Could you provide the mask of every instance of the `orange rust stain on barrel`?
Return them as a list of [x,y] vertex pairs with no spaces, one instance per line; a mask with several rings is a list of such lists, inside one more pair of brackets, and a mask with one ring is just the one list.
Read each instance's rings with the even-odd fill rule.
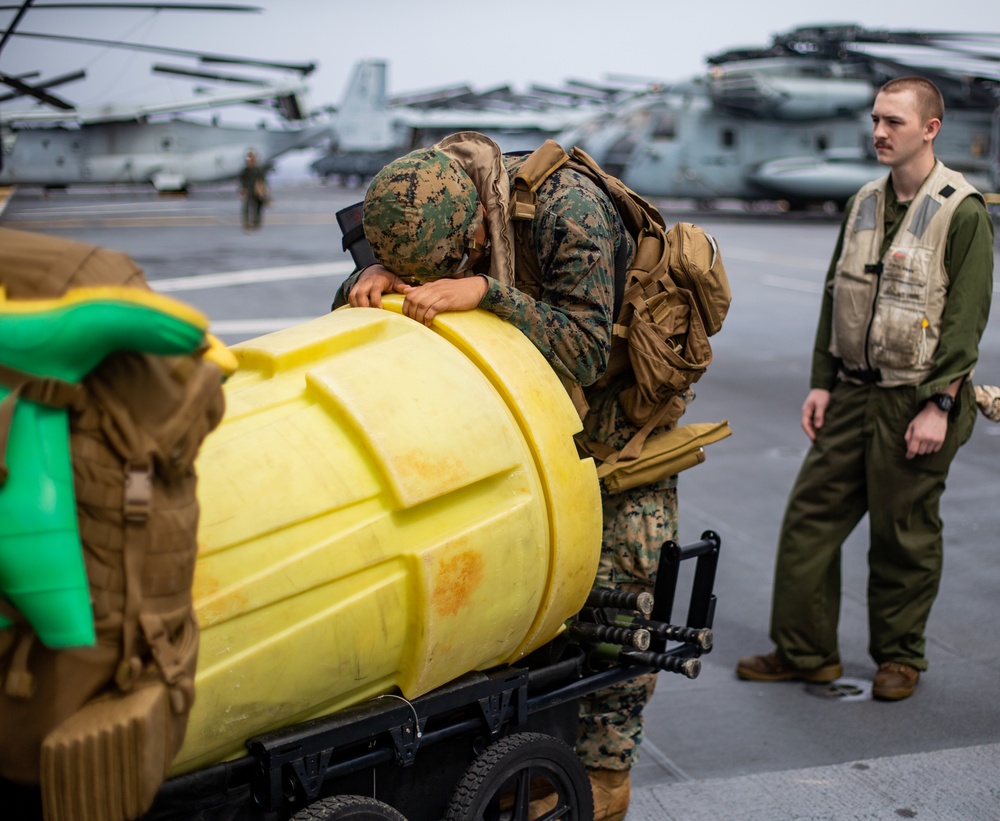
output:
[[467,606],[474,592],[482,583],[484,572],[482,555],[473,550],[468,550],[443,560],[440,564],[434,591],[433,604],[436,613],[440,616],[455,616]]

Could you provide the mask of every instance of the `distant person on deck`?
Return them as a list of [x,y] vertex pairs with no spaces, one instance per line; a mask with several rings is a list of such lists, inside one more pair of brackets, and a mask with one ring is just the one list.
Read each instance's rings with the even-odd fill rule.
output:
[[263,208],[268,202],[268,188],[265,172],[258,164],[255,152],[248,151],[245,158],[246,164],[240,175],[240,184],[239,193],[242,203],[242,226],[245,231],[251,231],[260,229]]

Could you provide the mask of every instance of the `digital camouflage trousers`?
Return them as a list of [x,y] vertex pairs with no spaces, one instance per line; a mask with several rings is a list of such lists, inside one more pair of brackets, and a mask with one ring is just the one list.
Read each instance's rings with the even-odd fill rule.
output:
[[[596,580],[597,586],[632,592],[653,592],[661,548],[666,541],[677,540],[677,490],[675,477],[668,482],[639,488],[620,494],[603,496],[604,526],[601,557]],[[581,698],[577,752],[586,767],[593,769],[628,770],[636,763],[643,732],[642,710],[654,692],[657,674],[647,674]]]

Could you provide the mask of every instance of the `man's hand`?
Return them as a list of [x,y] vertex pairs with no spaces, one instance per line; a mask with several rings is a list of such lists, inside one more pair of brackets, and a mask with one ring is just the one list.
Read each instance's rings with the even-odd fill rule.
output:
[[937,452],[942,446],[947,432],[948,422],[948,414],[929,401],[921,410],[910,423],[905,434],[905,440],[907,447],[906,458],[911,459],[919,455],[925,455]]
[[488,281],[482,276],[476,275],[457,279],[445,278],[429,282],[410,289],[406,294],[403,306],[403,314],[426,325],[430,325],[433,320],[439,313],[453,311],[465,311],[477,308],[485,295],[488,287]]
[[830,391],[823,389],[812,389],[807,396],[802,407],[801,426],[811,442],[815,442],[817,433],[824,423],[826,410],[830,400]]
[[382,308],[381,295],[387,293],[396,293],[405,294],[413,290],[413,286],[407,285],[397,276],[382,265],[376,263],[367,267],[352,288],[348,296],[348,302],[353,307],[369,307]]

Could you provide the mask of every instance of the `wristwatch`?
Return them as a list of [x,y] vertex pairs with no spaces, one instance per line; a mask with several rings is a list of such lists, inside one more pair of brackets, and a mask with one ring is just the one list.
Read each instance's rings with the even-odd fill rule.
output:
[[934,403],[938,408],[947,413],[951,411],[954,405],[955,400],[951,395],[944,393],[938,393],[931,396],[927,401]]

